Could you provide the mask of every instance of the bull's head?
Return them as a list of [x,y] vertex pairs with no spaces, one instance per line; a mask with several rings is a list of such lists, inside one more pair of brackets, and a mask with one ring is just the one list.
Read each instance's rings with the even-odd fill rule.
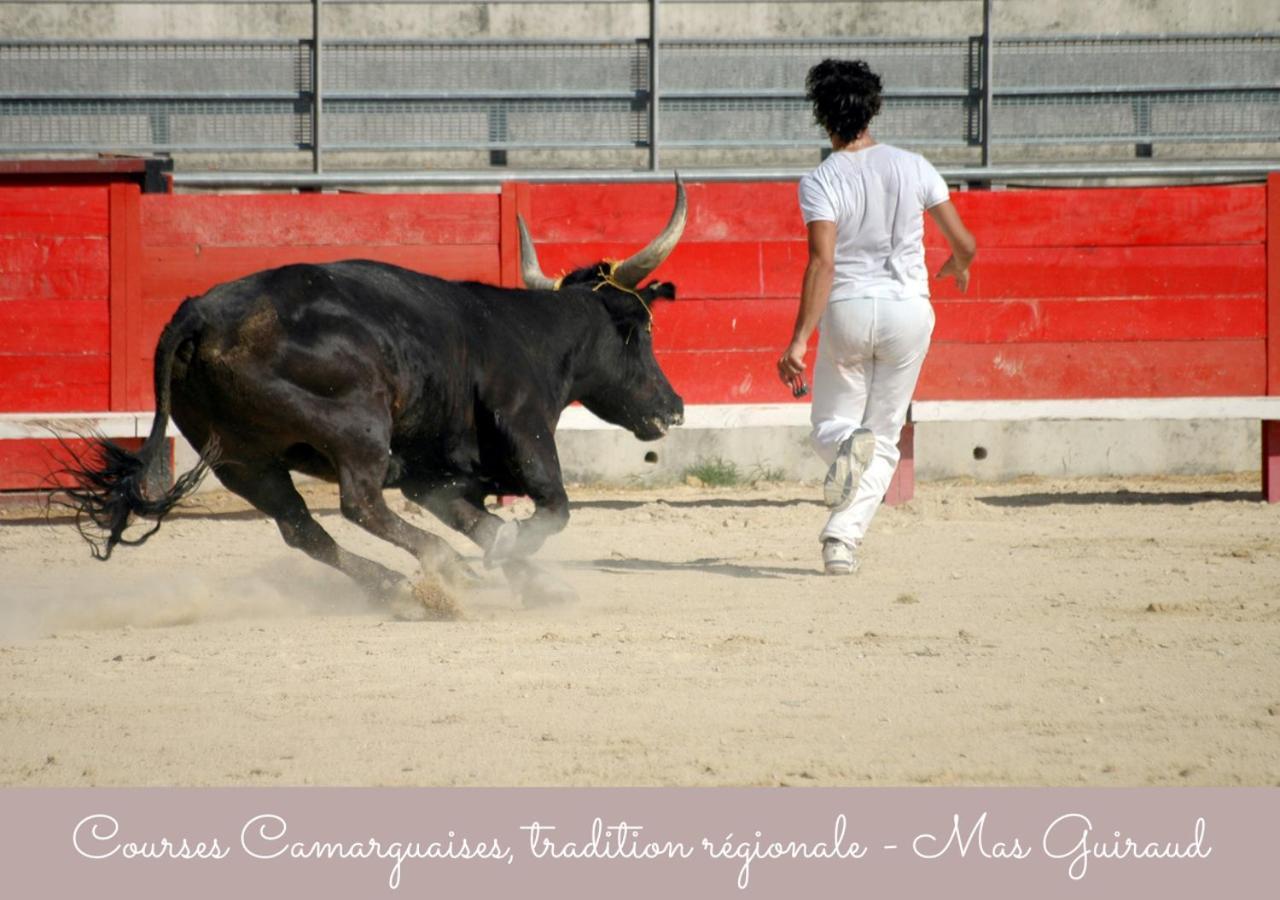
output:
[[666,228],[643,249],[622,262],[603,262],[577,270],[559,279],[551,279],[541,271],[534,245],[522,219],[517,219],[521,245],[521,269],[525,284],[529,289],[555,291],[572,290],[586,293],[605,309],[613,329],[609,339],[597,342],[580,397],[582,404],[602,419],[628,429],[643,441],[664,437],[669,427],[683,423],[683,404],[658,365],[653,352],[651,306],[658,299],[675,299],[675,285],[654,281],[640,288],[640,284],[672,253],[683,231],[687,216],[687,203],[683,184],[677,174],[675,207]]

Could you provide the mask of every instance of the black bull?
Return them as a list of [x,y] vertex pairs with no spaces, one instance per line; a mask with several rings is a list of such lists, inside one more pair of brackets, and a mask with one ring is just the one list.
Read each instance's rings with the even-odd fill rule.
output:
[[[553,281],[542,274],[524,223],[519,222],[525,289],[506,289],[473,282],[453,282],[373,261],[289,265],[229,282],[183,302],[162,333],[155,356],[156,415],[151,433],[136,455],[98,436],[93,450],[67,467],[76,482],[59,497],[78,511],[78,525],[98,557],[106,560],[116,545],[142,543],[211,466],[224,486],[276,520],[286,543],[345,573],[403,617],[424,613],[403,575],[341,548],[313,517],[291,479],[290,470],[337,482],[344,517],[416,556],[425,574],[455,583],[474,576],[444,540],[405,521],[386,505],[382,489],[392,486],[479,545],[488,565],[500,565],[527,605],[566,599],[572,589],[526,559],[570,517],[554,437],[560,413],[573,402],[649,441],[683,419],[683,404],[653,358],[650,304],[676,294],[670,283],[639,284],[675,246],[687,218],[684,190],[678,178],[675,210],[666,229],[649,246],[621,264],[599,263]],[[168,417],[202,454],[201,464],[169,486],[160,478]],[[534,514],[516,523],[487,512],[484,498],[494,494],[526,495],[535,502]],[[135,515],[153,519],[155,527],[136,539],[123,534]]]

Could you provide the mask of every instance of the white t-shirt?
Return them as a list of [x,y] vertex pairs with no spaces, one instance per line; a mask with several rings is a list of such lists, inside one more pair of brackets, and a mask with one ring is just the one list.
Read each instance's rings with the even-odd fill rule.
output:
[[838,300],[856,296],[904,298],[929,295],[929,274],[925,265],[923,211],[950,199],[947,186],[935,168],[920,155],[890,145],[878,144],[858,151],[836,151],[799,181],[799,200],[804,222],[831,221],[836,224],[834,277],[830,300]]

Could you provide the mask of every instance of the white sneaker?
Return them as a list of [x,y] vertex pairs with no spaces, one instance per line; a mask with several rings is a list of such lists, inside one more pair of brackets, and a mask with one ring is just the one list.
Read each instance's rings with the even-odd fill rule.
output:
[[828,508],[839,509],[848,503],[875,451],[875,436],[869,429],[859,428],[854,431],[840,444],[834,461],[830,467],[824,481],[824,502]]
[[828,575],[847,575],[857,570],[859,563],[852,546],[840,540],[833,538],[824,539],[822,553],[824,565],[824,572]]

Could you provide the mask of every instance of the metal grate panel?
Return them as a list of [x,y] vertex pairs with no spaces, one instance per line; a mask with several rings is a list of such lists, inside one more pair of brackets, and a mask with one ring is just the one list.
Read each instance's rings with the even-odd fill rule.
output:
[[440,148],[445,149],[481,149],[634,147],[647,141],[647,112],[631,99],[563,99],[502,100],[328,101],[325,108],[324,145],[335,150]]
[[1280,141],[1280,90],[1268,91],[1225,91],[1206,93],[1114,93],[1103,96],[1046,96],[997,99],[993,112],[993,136],[999,140],[1023,143],[1046,143],[1188,141]]
[[1273,35],[1211,37],[996,39],[993,55],[993,81],[998,91],[1021,88],[1093,88],[1098,89],[1176,87],[1219,88],[1244,86],[1280,88],[1280,36]]
[[648,88],[648,47],[638,41],[562,42],[407,42],[339,41],[324,44],[324,88],[327,96],[376,93],[407,94],[426,91],[477,94],[495,91],[552,92],[568,94],[584,91],[642,91]]
[[310,46],[299,41],[261,42],[22,42],[0,42],[0,97],[102,97],[244,95],[293,95],[311,90]]
[[22,152],[37,148],[66,148],[107,152],[167,152],[183,150],[293,150],[311,145],[310,105],[288,101],[170,101],[155,103],[125,100],[68,101],[18,101],[0,101],[0,151]]
[[[323,45],[323,149],[393,150],[641,147],[649,145],[648,46],[641,40],[341,41]],[[61,152],[299,149],[313,147],[311,49],[306,41],[0,41],[0,151]],[[1238,141],[1261,142],[1280,140],[1280,34],[1227,36],[1016,38],[997,40],[993,51],[994,91],[990,140],[1012,145]],[[821,147],[826,143],[802,96],[807,68],[824,57],[865,58],[884,78],[887,97],[875,130],[880,139],[912,146],[960,146],[981,143],[981,40],[973,37],[952,39],[674,40],[661,44],[659,144],[675,147]]]

